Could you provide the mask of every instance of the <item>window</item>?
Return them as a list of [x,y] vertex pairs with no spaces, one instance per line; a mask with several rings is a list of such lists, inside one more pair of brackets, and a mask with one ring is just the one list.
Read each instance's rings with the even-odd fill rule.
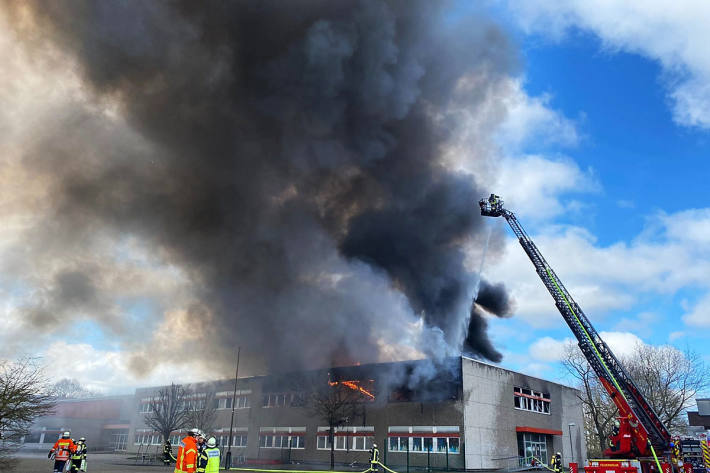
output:
[[[334,440],[334,450],[349,451],[367,451],[372,447],[374,436],[374,427],[370,426],[362,427],[335,427]],[[328,427],[318,427],[317,440],[316,448],[322,450],[326,449],[329,450],[330,446],[328,441],[329,433]]]
[[[240,395],[235,398],[235,409],[248,408],[249,406],[249,396],[245,395]],[[232,397],[224,397],[222,398],[216,399],[218,409],[232,409]]]
[[305,394],[300,392],[293,393],[273,393],[263,394],[262,399],[262,407],[284,407],[288,406],[295,407],[303,407],[305,404]]
[[136,430],[134,440],[134,445],[156,445],[160,440],[161,436],[157,433],[144,429],[139,429],[141,430]]
[[139,411],[137,412],[144,413],[148,413],[152,412],[151,403],[149,402],[142,402],[139,406]]
[[[232,435],[232,447],[246,447],[248,439],[247,432],[245,431],[235,431]],[[227,428],[227,432],[222,434],[219,438],[219,446],[228,446],[229,442],[229,433]]]
[[388,451],[393,452],[438,453],[444,454],[448,453],[456,455],[459,451],[459,426],[436,426],[428,427],[424,426],[410,427],[395,427],[388,428]]
[[260,429],[259,447],[264,448],[295,449],[301,449],[305,448],[304,436],[306,431],[305,427],[268,427]]
[[549,393],[544,393],[532,390],[528,388],[514,387],[514,407],[517,409],[524,410],[546,414],[550,414],[550,397]]

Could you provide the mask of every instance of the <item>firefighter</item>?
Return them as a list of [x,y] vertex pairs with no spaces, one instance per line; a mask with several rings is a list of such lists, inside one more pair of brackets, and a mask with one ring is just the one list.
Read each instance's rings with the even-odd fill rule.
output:
[[372,443],[374,444],[370,450],[370,470],[374,472],[378,472],[379,470],[380,453],[376,443]]
[[205,448],[200,453],[198,457],[198,462],[197,473],[219,473],[220,457],[220,451],[217,447],[217,443],[215,437],[210,437],[205,444]]
[[196,438],[197,448],[198,455],[204,451],[206,447],[205,442],[205,437],[203,432],[199,430]]
[[609,438],[609,446],[612,451],[615,451],[619,449],[620,443],[617,437],[619,435],[620,427],[620,423],[617,419],[613,425],[611,434]]
[[70,432],[66,431],[62,435],[60,439],[58,439],[48,453],[48,458],[52,458],[54,455],[54,473],[62,473],[64,470],[67,462],[75,449],[75,445],[70,438]]
[[196,462],[197,450],[196,437],[199,431],[195,428],[190,430],[187,435],[187,436],[182,439],[179,445],[174,473],[194,473],[196,470]]
[[86,465],[86,453],[87,447],[85,443],[86,438],[82,437],[75,444],[75,448],[71,455],[71,465],[70,470],[72,473],[76,473],[79,471],[85,471]]
[[171,443],[169,439],[166,439],[163,446],[163,462],[165,466],[169,465],[171,462],[175,460],[173,456],[172,455],[172,447]]
[[556,452],[556,453],[552,458],[551,465],[550,465],[552,470],[556,473],[561,473],[562,471],[562,465],[561,454],[560,452]]

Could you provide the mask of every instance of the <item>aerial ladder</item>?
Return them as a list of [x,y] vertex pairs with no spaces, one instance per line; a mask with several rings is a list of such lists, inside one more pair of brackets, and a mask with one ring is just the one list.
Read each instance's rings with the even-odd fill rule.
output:
[[[660,454],[668,456],[671,442],[671,434],[623,368],[609,347],[602,339],[532,240],[518,221],[514,213],[504,208],[504,203],[499,196],[491,194],[490,198],[479,200],[482,216],[505,218],[517,237],[520,244],[534,266],[538,275],[553,298],[557,308],[577,339],[579,347],[619,411],[619,427],[610,438],[611,447],[604,451],[604,457],[615,459],[638,460],[638,465],[643,473],[649,473],[653,471],[666,473],[669,467],[664,471],[658,458]],[[609,464],[604,471],[609,471]]]

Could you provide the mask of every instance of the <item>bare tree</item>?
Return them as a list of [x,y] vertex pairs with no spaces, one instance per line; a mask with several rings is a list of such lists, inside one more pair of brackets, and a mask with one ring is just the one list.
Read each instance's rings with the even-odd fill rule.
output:
[[151,397],[149,401],[149,412],[145,417],[145,423],[154,429],[162,435],[164,440],[170,437],[171,432],[184,428],[189,419],[188,401],[188,393],[183,386],[172,383],[171,385],[159,389],[156,394]]
[[79,381],[75,379],[64,378],[56,383],[51,387],[51,392],[54,397],[58,399],[66,399],[89,398],[97,397],[99,394],[83,387]]
[[[660,418],[673,434],[682,434],[687,427],[686,409],[692,406],[696,394],[705,390],[710,386],[710,378],[699,355],[689,350],[683,352],[673,347],[638,344],[629,356],[620,358],[621,364]],[[581,392],[579,396],[583,404],[588,441],[588,455],[593,456],[601,455],[608,445],[608,439],[618,412],[596,375],[576,345],[571,343],[567,346],[563,364],[568,372],[576,381],[577,386]]]
[[214,389],[206,391],[203,396],[197,390],[193,390],[188,396],[188,413],[187,420],[191,427],[197,428],[208,434],[214,430],[217,416],[216,395]]
[[11,460],[11,456],[18,446],[20,438],[27,433],[30,425],[37,417],[48,414],[54,407],[48,384],[40,367],[30,358],[22,358],[17,361],[0,360],[0,470],[11,469],[15,465]]
[[318,383],[318,380],[314,380],[312,392],[310,398],[310,407],[313,413],[323,420],[328,426],[328,439],[330,447],[330,469],[334,470],[334,449],[335,445],[334,440],[335,429],[342,425],[359,412],[358,407],[359,403],[364,400],[362,395],[359,391],[338,382],[326,382]]
[[577,387],[580,391],[578,395],[583,407],[586,441],[589,457],[601,457],[602,453],[608,445],[608,439],[614,419],[617,414],[617,410],[597,376],[576,344],[570,342],[565,348],[565,357],[562,363],[568,372],[575,380]]
[[687,417],[685,413],[687,409],[694,405],[696,394],[705,391],[710,385],[710,380],[700,355],[688,349],[682,351],[670,346],[651,346],[637,343],[631,356],[624,361],[624,367],[665,425],[675,434],[684,434],[687,429]]

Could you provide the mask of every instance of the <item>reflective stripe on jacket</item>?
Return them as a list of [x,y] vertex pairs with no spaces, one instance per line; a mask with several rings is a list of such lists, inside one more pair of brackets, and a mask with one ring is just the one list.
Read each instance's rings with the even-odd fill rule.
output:
[[180,441],[174,473],[192,473],[196,471],[196,460],[197,448],[195,439],[191,436],[187,436]]
[[207,455],[208,459],[205,471],[205,473],[219,473],[220,457],[220,450],[215,447],[213,448],[208,448],[203,452]]
[[71,439],[59,439],[54,445],[50,451],[55,452],[55,460],[61,461],[65,461],[69,459],[70,454],[75,451],[76,447]]

